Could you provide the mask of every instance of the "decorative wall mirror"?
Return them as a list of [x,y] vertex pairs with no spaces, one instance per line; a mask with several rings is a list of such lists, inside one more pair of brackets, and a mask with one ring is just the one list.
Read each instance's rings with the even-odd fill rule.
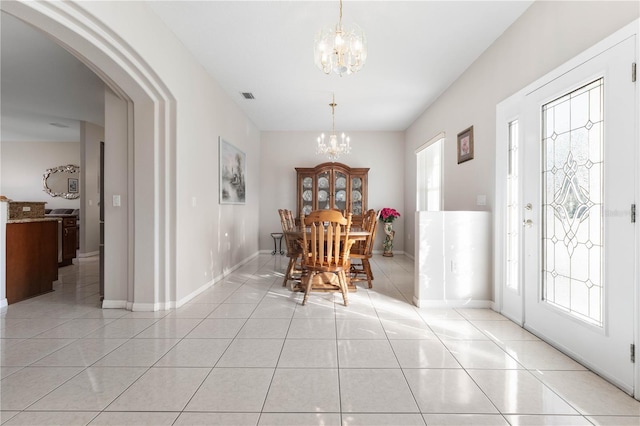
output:
[[79,198],[80,194],[79,187],[80,182],[79,177],[80,167],[75,165],[68,165],[47,169],[43,177],[43,191],[54,197],[60,197],[68,199],[74,199]]

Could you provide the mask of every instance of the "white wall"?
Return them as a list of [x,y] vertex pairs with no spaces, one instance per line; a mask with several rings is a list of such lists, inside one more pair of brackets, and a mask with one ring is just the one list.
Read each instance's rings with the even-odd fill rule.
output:
[[42,177],[47,169],[70,164],[81,165],[80,141],[64,142],[20,142],[2,141],[0,145],[1,177],[0,193],[15,201],[42,201],[46,202],[45,208],[50,209],[62,208],[73,209],[80,209],[80,199],[71,200],[60,197],[52,197],[43,191]]
[[[105,89],[105,166],[104,199],[105,203],[104,244],[104,299],[107,306],[110,302],[115,306],[125,304],[131,298],[129,284],[131,279],[130,270],[126,267],[132,262],[131,243],[128,239],[127,230],[131,219],[127,207],[129,197],[128,188],[128,148],[126,143],[127,137],[127,103],[119,98],[110,90]],[[120,195],[123,205],[119,207],[113,206],[113,195]],[[110,165],[121,165],[116,167]]]
[[[176,159],[176,192],[177,291],[176,300],[183,300],[203,285],[221,277],[256,254],[258,250],[259,209],[261,198],[259,187],[262,146],[258,129],[244,114],[236,104],[191,56],[174,40],[176,50],[164,59],[165,65],[170,71],[165,79],[177,101],[178,109]],[[219,140],[220,136],[246,154],[246,202],[242,205],[220,205],[218,196],[219,164]],[[158,50],[154,41],[152,48]]]
[[[259,190],[261,145],[259,131],[214,81],[209,78],[199,66],[193,65],[184,71],[190,77],[182,89],[184,96],[178,110],[177,180],[177,240],[179,249],[177,253],[178,292],[177,301],[182,299],[201,285],[230,272],[232,268],[256,254],[258,250],[258,216],[261,194]],[[219,205],[219,136],[246,154],[246,200],[244,205]],[[200,87],[191,87],[193,83]]]
[[[443,130],[446,134],[443,164],[444,172],[444,210],[494,210],[495,172],[496,105],[510,95],[638,17],[640,13],[640,2],[565,2],[537,1],[431,106],[406,131],[405,161],[408,166],[404,175],[406,196],[405,211],[415,211],[415,149]],[[472,125],[474,126],[475,159],[457,165],[456,134]],[[414,226],[413,215],[405,215],[406,234],[413,234]],[[476,195],[487,195],[487,206],[476,206]],[[410,245],[405,249],[412,252],[414,248]]]
[[[273,250],[273,241],[269,233],[282,230],[277,210],[283,208],[296,211],[296,174],[295,167],[312,167],[330,160],[326,156],[316,155],[316,140],[321,131],[316,132],[262,132],[261,145],[260,168],[261,172],[259,186],[261,195],[260,210],[260,250]],[[350,132],[345,130],[352,140],[352,151],[350,155],[340,157],[337,161],[352,167],[370,167],[368,178],[368,207],[378,210],[384,207],[390,207],[398,210],[404,219],[406,212],[402,210],[405,203],[405,194],[403,186],[404,164],[404,132]],[[404,220],[395,220],[394,227],[396,234],[394,241],[394,252],[403,252],[407,245],[413,245],[413,239],[404,239]],[[381,251],[384,232],[378,231],[374,250]],[[413,217],[413,212],[408,216]]]
[[[147,180],[153,177],[154,171],[164,167],[167,172],[175,173],[175,181],[165,181],[165,192],[134,193],[136,219],[140,213],[151,216],[154,210],[146,211],[148,207],[168,209],[167,227],[162,229],[152,228],[140,234],[136,225],[136,265],[141,248],[155,238],[164,241],[176,241],[167,248],[176,258],[175,272],[160,264],[152,266],[160,275],[169,274],[169,282],[175,281],[175,288],[160,288],[154,283],[149,284],[165,299],[181,301],[255,254],[258,250],[258,215],[260,196],[258,189],[259,174],[260,134],[256,127],[169,30],[143,2],[83,2],[82,5],[122,38],[157,77],[175,100],[176,117],[175,128],[175,145],[171,144],[163,151],[155,150],[153,143],[134,146],[134,181]],[[219,205],[218,200],[218,136],[222,136],[247,154],[247,201],[245,205]],[[166,206],[174,192],[176,205]],[[157,250],[159,247],[145,247],[144,250]],[[156,236],[146,235],[148,231],[157,232]],[[136,282],[147,279],[136,275]]]

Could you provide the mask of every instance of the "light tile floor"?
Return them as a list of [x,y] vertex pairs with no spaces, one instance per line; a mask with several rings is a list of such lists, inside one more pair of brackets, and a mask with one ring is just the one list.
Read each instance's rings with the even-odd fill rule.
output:
[[1,423],[5,425],[132,425],[523,425],[640,425],[640,403],[498,314],[486,309],[419,309],[411,305],[414,262],[403,255],[392,258],[374,256],[372,266],[375,276],[374,289],[368,290],[359,285],[358,291],[350,294],[350,305],[344,308],[340,294],[312,293],[308,306],[300,306],[302,296],[280,286],[287,257],[262,254],[179,309],[152,313],[98,309],[97,259],[84,259],[62,270],[54,292],[9,306],[0,313],[0,381]]

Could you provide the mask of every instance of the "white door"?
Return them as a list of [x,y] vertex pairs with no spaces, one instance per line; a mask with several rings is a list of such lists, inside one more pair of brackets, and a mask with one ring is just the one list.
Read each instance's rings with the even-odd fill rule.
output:
[[634,251],[634,225],[631,221],[631,206],[634,202],[636,145],[634,132],[637,119],[635,107],[635,84],[631,79],[631,65],[634,61],[635,37],[630,37],[555,79],[547,82],[525,96],[519,121],[522,134],[523,230],[524,326],[566,352],[631,394],[634,387],[634,371],[629,348],[634,340],[634,270],[636,259]]

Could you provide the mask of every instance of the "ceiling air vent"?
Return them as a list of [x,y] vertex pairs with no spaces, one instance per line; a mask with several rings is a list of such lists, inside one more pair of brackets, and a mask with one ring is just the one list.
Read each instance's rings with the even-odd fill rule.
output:
[[254,95],[250,92],[241,92],[242,96],[246,99],[255,99]]
[[60,128],[67,128],[70,126],[61,123],[55,122],[51,123],[48,123],[52,126]]

